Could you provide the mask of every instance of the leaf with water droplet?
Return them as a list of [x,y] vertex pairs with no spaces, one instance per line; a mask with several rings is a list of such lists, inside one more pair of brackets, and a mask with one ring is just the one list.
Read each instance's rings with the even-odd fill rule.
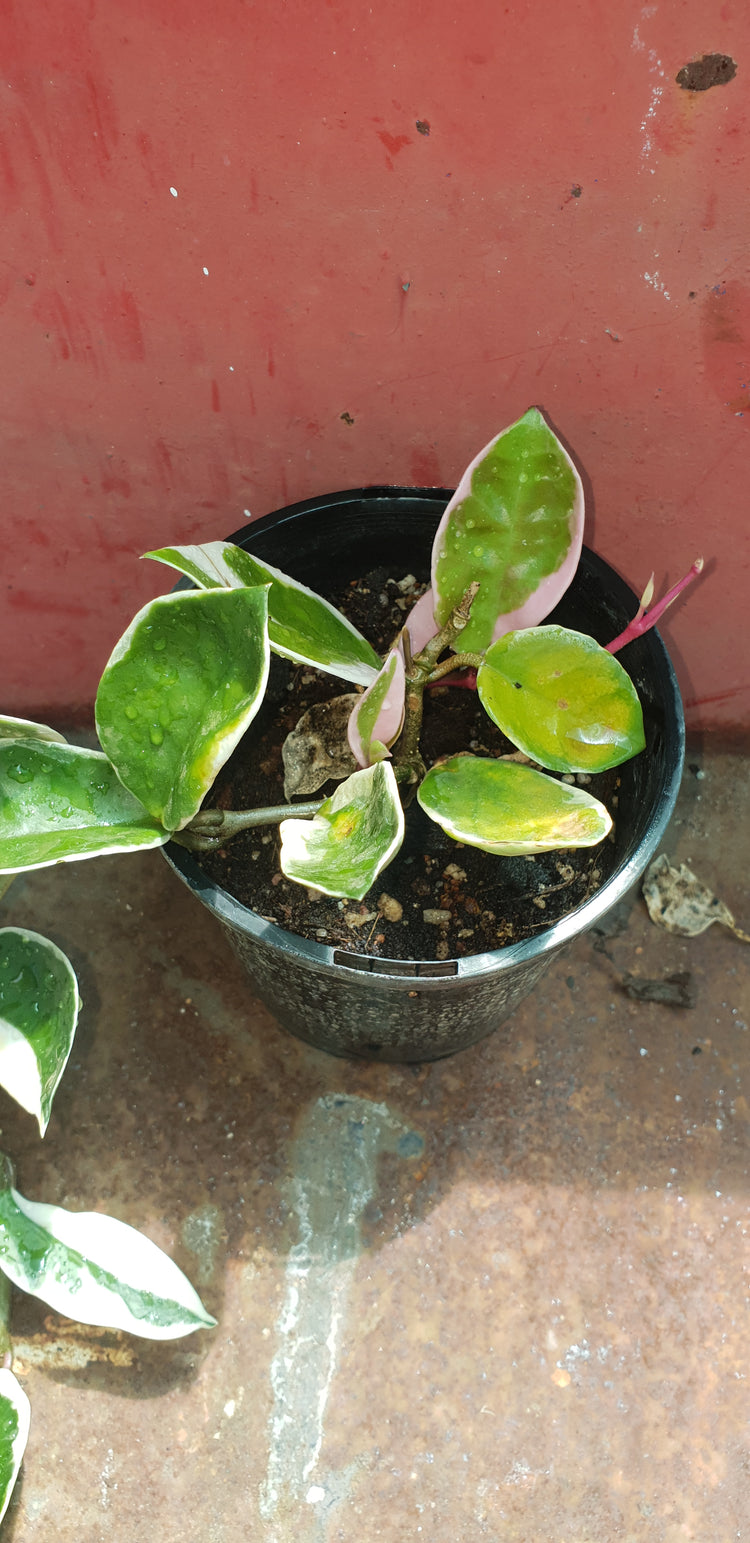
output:
[[80,1002],[76,977],[69,960],[54,943],[39,934],[20,928],[2,928],[0,932],[0,1084],[28,1112],[36,1118],[43,1137],[49,1120],[53,1099],[69,1057],[77,1022]]
[[0,740],[0,873],[10,873],[103,854],[163,845],[169,834],[121,784],[105,755],[62,742],[45,744],[35,740],[17,742]]
[[[268,673],[267,592],[266,587],[180,591],[153,601],[139,612],[112,654],[101,679],[96,704],[96,721],[100,739],[122,782],[161,824],[174,831],[192,820],[217,774],[248,727],[262,702]],[[164,658],[173,666],[169,674],[164,671]],[[136,718],[132,716],[134,695],[138,705]],[[161,640],[164,650],[155,650]]]
[[14,1375],[8,1368],[0,1368],[0,1523],[5,1515],[25,1450],[30,1426],[30,1406],[29,1399]]
[[189,578],[201,588],[256,586],[269,586],[268,627],[271,649],[282,656],[310,665],[347,681],[366,686],[373,681],[382,663],[371,645],[335,607],[298,581],[233,543],[210,542],[202,545],[166,548],[146,553],[146,557],[166,563]]
[[471,618],[460,639],[460,650],[481,652],[506,631],[537,624],[553,609],[573,578],[580,554],[584,513],[582,484],[574,464],[537,409],[533,409],[491,441],[469,465],[443,515],[434,540],[432,559],[432,586],[435,618],[443,626],[473,581],[481,584],[472,606]]

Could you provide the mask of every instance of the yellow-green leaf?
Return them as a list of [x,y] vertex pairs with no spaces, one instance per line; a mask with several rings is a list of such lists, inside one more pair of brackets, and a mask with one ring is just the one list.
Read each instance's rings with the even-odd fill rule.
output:
[[613,826],[606,807],[580,788],[559,782],[531,768],[513,762],[460,755],[435,765],[427,774],[418,791],[418,801],[427,814],[455,839],[496,855],[513,856],[566,848],[598,845]]
[[477,676],[478,691],[486,711],[509,739],[532,759],[550,770],[598,772],[627,761],[645,748],[643,715],[635,687],[619,661],[587,635],[553,625],[506,634],[489,648]]

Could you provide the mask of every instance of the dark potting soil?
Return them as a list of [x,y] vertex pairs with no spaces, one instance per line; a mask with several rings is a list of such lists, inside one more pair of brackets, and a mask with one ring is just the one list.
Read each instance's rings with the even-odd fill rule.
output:
[[[208,876],[245,906],[291,932],[349,952],[396,959],[443,960],[493,950],[532,937],[582,904],[606,880],[615,863],[611,839],[592,849],[564,850],[524,857],[499,857],[454,841],[412,801],[406,812],[406,833],[402,848],[361,902],[331,898],[287,880],[279,868],[279,840],[277,827],[257,828],[239,835],[218,851],[197,857]],[[309,707],[354,689],[346,683],[272,656],[267,696],[252,726],[216,780],[209,802],[228,810],[284,804],[283,741]],[[515,750],[485,713],[475,690],[442,686],[426,691],[421,748],[428,769],[440,757],[469,750],[480,755],[500,756]],[[407,585],[380,568],[350,585],[346,593],[326,595],[384,655],[425,584]],[[616,816],[618,774],[615,770],[595,776],[576,778]],[[331,781],[299,802],[331,796],[337,784]]]

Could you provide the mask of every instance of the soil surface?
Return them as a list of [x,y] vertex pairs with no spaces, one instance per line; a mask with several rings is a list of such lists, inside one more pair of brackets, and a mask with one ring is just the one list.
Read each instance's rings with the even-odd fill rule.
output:
[[[443,960],[494,950],[532,936],[581,905],[610,874],[615,857],[611,838],[596,848],[552,852],[529,857],[498,857],[452,840],[413,801],[406,812],[406,835],[401,849],[362,902],[337,900],[291,882],[280,873],[278,830],[263,828],[240,834],[219,851],[197,857],[207,875],[244,905],[289,931],[345,951],[394,959]],[[330,677],[272,656],[267,695],[252,727],[217,778],[209,802],[228,810],[284,804],[283,741],[309,707],[353,688]],[[464,750],[498,757],[515,750],[484,712],[475,689],[439,686],[426,691],[421,750],[428,769],[438,758]],[[379,568],[351,584],[345,594],[327,594],[383,655],[391,645],[409,609],[425,587]],[[618,773],[576,777],[616,816]],[[337,784],[331,781],[299,802],[330,796]]]

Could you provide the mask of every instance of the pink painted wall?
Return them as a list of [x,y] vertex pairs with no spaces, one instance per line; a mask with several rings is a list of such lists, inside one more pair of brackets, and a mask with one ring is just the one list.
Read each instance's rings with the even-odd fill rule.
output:
[[[750,14],[742,0],[619,0],[476,0],[468,7],[437,0],[279,0],[261,5],[232,0],[1,0],[0,116],[2,412],[2,697],[6,711],[64,718],[90,704],[101,667],[132,612],[166,582],[138,553],[164,542],[216,538],[280,504],[325,490],[374,482],[453,483],[478,446],[535,402],[574,449],[593,490],[587,538],[639,588],[653,567],[662,586],[704,552],[709,571],[667,626],[693,725],[731,728],[749,724],[747,495],[750,418],[750,270],[748,105]],[[677,71],[708,52],[736,60],[736,77],[703,92],[681,89]]]

